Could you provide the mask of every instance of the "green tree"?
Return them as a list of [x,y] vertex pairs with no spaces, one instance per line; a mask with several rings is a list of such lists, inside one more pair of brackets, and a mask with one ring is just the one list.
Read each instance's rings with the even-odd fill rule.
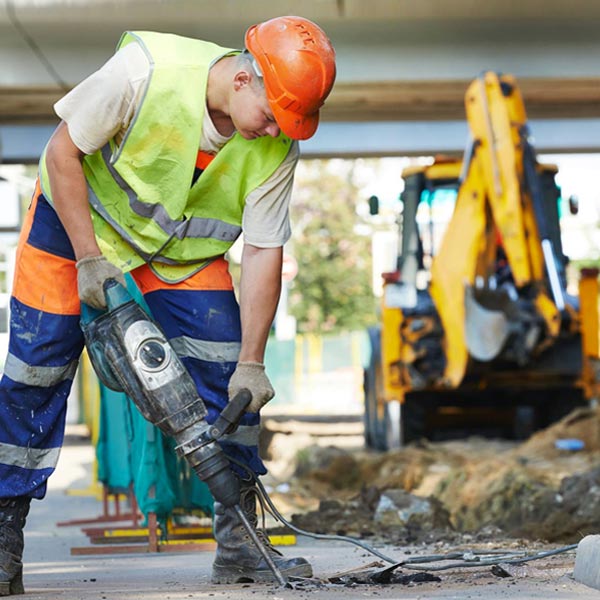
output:
[[298,167],[291,209],[291,216],[293,228],[292,250],[298,262],[299,269],[290,289],[290,312],[297,319],[298,332],[326,332],[361,329],[375,320],[375,303],[371,286],[371,240],[368,231],[359,232],[364,223],[356,212],[357,202],[363,201],[355,181],[355,161],[327,160],[302,161]]

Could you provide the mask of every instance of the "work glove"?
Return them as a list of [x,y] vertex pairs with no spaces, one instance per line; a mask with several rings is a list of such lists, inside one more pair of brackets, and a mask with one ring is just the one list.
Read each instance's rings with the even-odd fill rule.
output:
[[103,288],[103,284],[107,279],[111,278],[115,279],[124,286],[126,285],[123,273],[103,256],[98,256],[81,258],[76,264],[78,275],[77,273],[78,292],[80,300],[84,303],[92,307],[100,310],[106,308],[106,301]]
[[265,368],[264,364],[256,362],[239,362],[230,380],[228,388],[229,399],[231,399],[244,388],[248,389],[252,396],[252,400],[246,409],[246,413],[256,413],[269,401],[274,397],[275,392],[265,372]]

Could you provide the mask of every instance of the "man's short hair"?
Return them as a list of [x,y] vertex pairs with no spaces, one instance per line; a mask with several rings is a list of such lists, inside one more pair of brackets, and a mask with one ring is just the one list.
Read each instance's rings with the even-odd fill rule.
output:
[[264,82],[262,74],[259,67],[251,53],[246,49],[237,56],[237,67],[242,70],[252,73],[253,77],[252,78],[253,85],[257,86],[264,89]]

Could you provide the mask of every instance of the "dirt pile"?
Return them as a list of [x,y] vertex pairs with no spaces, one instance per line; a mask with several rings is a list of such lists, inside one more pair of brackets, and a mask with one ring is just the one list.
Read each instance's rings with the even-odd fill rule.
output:
[[[567,543],[580,540],[583,535],[600,532],[600,414],[599,410],[579,409],[555,425],[536,434],[523,444],[479,439],[438,443],[424,442],[395,451],[381,454],[315,447],[304,449],[297,476],[292,480],[290,493],[306,500],[300,509],[307,512],[293,516],[298,526],[322,533],[339,533],[364,537],[376,537],[399,543],[433,540],[457,534],[496,535],[499,528],[507,536]],[[584,444],[581,451],[561,450],[558,440],[578,440]],[[279,506],[281,498],[274,499]]]
[[[569,542],[578,541],[582,536],[600,530],[600,411],[578,409],[555,425],[534,435],[525,443],[491,458],[467,461],[462,468],[454,469],[440,481],[433,493],[449,511],[454,527],[461,531],[475,531],[488,524],[499,527],[510,535]],[[557,447],[558,440],[580,440],[584,445],[582,451],[577,452],[561,450]]]

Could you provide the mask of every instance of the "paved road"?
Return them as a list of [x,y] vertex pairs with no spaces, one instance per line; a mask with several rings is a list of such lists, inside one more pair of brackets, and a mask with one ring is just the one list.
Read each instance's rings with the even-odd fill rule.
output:
[[[232,600],[246,600],[250,597],[282,600],[304,598],[339,600],[369,597],[403,599],[466,599],[471,598],[528,600],[575,599],[598,599],[600,594],[572,580],[573,558],[564,556],[540,565],[531,564],[521,569],[518,576],[505,579],[494,577],[487,568],[442,573],[442,581],[410,585],[374,586],[309,585],[301,589],[289,590],[267,585],[213,586],[209,582],[212,552],[148,554],[124,554],[108,556],[71,556],[71,548],[89,545],[88,538],[76,527],[57,527],[56,522],[71,519],[92,517],[101,513],[100,503],[94,497],[66,495],[66,490],[83,490],[90,484],[92,467],[93,450],[85,441],[71,438],[63,450],[57,472],[53,477],[47,498],[42,502],[34,501],[26,529],[25,574],[26,595],[22,599],[59,600],[176,600],[192,598],[226,598]],[[303,538],[292,551],[301,553],[313,563],[316,576],[322,580],[334,574],[372,563],[376,559],[361,549],[350,545],[311,541]],[[382,550],[400,558],[404,555],[402,549],[388,547]],[[430,554],[432,549],[419,548],[412,552]]]

